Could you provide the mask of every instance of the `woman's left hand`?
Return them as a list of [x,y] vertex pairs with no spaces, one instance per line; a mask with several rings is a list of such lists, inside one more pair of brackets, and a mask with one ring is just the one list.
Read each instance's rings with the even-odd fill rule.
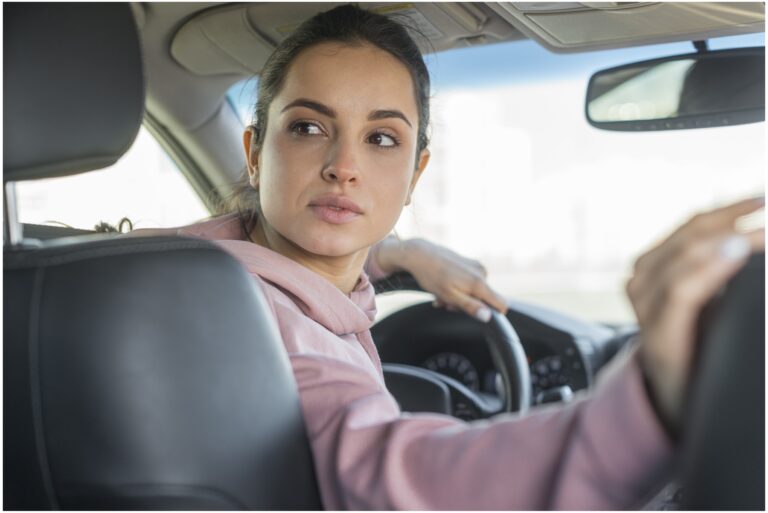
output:
[[701,310],[716,293],[746,262],[750,254],[765,250],[765,236],[763,228],[742,234],[736,228],[737,220],[763,207],[764,198],[753,198],[695,216],[661,243],[638,259],[635,265],[634,275],[627,284],[627,292],[636,314],[641,331],[639,353],[644,372],[662,417],[672,426],[679,424],[690,366],[696,343],[696,326]]
[[507,307],[506,300],[489,286],[486,279],[487,271],[480,262],[462,256],[449,249],[422,239],[411,239],[401,242],[392,238],[381,241],[376,263],[386,272],[406,271],[412,274],[422,288],[436,296],[435,305],[445,307],[450,310],[458,310],[463,311],[483,322],[489,322],[491,315],[490,307],[506,314]]

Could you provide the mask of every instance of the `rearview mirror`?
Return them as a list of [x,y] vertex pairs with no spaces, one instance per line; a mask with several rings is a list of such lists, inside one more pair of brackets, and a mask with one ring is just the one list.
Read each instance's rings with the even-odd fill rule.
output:
[[682,129],[744,124],[765,120],[765,64],[764,47],[755,47],[681,55],[645,61],[599,71],[591,77],[587,91],[586,114],[590,124],[601,129],[623,131],[645,131]]

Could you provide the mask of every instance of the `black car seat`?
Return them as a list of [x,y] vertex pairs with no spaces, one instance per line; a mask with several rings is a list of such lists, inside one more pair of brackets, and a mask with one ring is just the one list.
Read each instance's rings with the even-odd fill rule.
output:
[[4,5],[4,174],[6,223],[4,251],[3,506],[7,509],[317,509],[320,504],[295,383],[274,322],[253,280],[234,259],[207,242],[181,238],[78,238],[46,243],[24,240],[14,220],[12,181],[68,175],[113,164],[133,142],[141,123],[144,101],[141,54],[136,26],[128,4],[41,4],[13,3]]

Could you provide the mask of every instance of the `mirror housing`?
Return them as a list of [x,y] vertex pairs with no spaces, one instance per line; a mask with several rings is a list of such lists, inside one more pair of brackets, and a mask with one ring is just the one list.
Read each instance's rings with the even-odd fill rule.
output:
[[585,110],[589,123],[598,129],[621,131],[648,131],[714,127],[765,121],[765,57],[764,46],[717,51],[708,51],[648,60],[598,71],[591,78],[588,85]]

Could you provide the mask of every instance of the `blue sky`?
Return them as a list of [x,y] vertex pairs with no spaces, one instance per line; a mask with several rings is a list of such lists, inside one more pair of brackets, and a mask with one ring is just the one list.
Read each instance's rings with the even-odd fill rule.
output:
[[[529,81],[533,79],[562,78],[572,74],[590,74],[600,69],[646,59],[693,52],[693,45],[689,42],[652,45],[623,49],[567,54],[556,54],[529,40],[495,44],[480,48],[467,48],[452,50],[427,57],[434,88],[439,91],[456,87],[475,86],[479,83],[494,85],[519,81]],[[711,50],[749,46],[764,46],[764,33],[718,38],[708,41]]]
[[[604,68],[670,55],[694,52],[693,45],[689,42],[675,43],[582,53],[555,54],[533,41],[526,40],[452,50],[425,57],[432,79],[433,93],[464,87],[492,86],[520,81],[543,80],[581,75],[587,78],[594,72]],[[234,85],[229,92],[230,99],[244,118],[244,123],[250,122],[247,118],[255,100],[253,89],[257,80],[251,79]],[[750,46],[765,46],[764,33],[709,39],[709,47],[713,50]]]

